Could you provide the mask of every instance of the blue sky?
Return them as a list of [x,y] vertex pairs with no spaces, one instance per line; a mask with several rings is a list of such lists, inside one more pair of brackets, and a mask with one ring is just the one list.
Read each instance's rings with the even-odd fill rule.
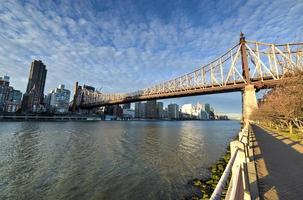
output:
[[[191,1],[187,0],[181,1],[126,1],[109,1],[69,0],[63,1],[47,0],[19,1],[9,0],[0,2],[0,75],[7,74],[11,77],[11,84],[17,89],[25,91],[28,78],[30,64],[33,59],[41,59],[47,66],[48,72],[45,92],[63,82],[71,91],[75,81],[103,88],[103,92],[129,92],[147,87],[160,82],[189,72],[208,62],[224,52],[238,42],[240,30],[244,32],[247,39],[260,41],[281,43],[299,41],[303,41],[303,0],[277,0],[273,1],[259,0]],[[166,103],[175,102],[180,104],[199,101],[211,103],[219,112],[234,113],[241,113],[241,100],[239,92],[227,94],[212,95],[166,100]]]

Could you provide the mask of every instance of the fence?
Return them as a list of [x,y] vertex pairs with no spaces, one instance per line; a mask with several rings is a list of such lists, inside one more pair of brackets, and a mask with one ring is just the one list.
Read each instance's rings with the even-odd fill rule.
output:
[[222,191],[226,188],[227,183],[231,172],[231,178],[229,183],[227,192],[225,198],[227,200],[242,200],[259,199],[258,189],[257,184],[257,178],[254,160],[253,150],[253,146],[254,136],[249,126],[246,126],[239,132],[238,137],[240,139],[230,142],[231,154],[231,158],[228,163],[214,191],[210,199],[213,200],[217,200],[222,199]]

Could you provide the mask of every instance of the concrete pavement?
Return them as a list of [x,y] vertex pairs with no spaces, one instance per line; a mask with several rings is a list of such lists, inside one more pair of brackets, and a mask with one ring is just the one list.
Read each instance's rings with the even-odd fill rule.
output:
[[277,199],[295,199],[293,200],[303,199],[303,147],[302,145],[287,138],[270,131],[267,131],[255,125],[251,125],[256,138],[254,150],[254,154],[255,156],[259,190],[261,199],[268,199],[272,200]]

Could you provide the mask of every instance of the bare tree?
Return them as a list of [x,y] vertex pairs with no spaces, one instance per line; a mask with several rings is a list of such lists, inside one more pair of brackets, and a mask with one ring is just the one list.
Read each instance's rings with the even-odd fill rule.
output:
[[259,109],[254,111],[252,116],[254,120],[260,121],[268,126],[277,128],[287,128],[291,134],[294,132],[293,127],[297,128],[301,134],[303,131],[303,72],[299,71],[297,76],[293,76],[292,78],[285,79],[281,84],[267,93],[259,104]]

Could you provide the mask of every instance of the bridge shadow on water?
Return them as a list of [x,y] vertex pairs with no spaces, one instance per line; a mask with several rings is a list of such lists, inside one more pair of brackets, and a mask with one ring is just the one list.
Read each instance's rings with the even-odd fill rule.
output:
[[302,171],[303,167],[303,145],[279,134],[267,131],[253,124],[253,130],[255,134],[254,151],[258,180],[259,190],[261,199],[302,199],[303,193],[303,175]]

